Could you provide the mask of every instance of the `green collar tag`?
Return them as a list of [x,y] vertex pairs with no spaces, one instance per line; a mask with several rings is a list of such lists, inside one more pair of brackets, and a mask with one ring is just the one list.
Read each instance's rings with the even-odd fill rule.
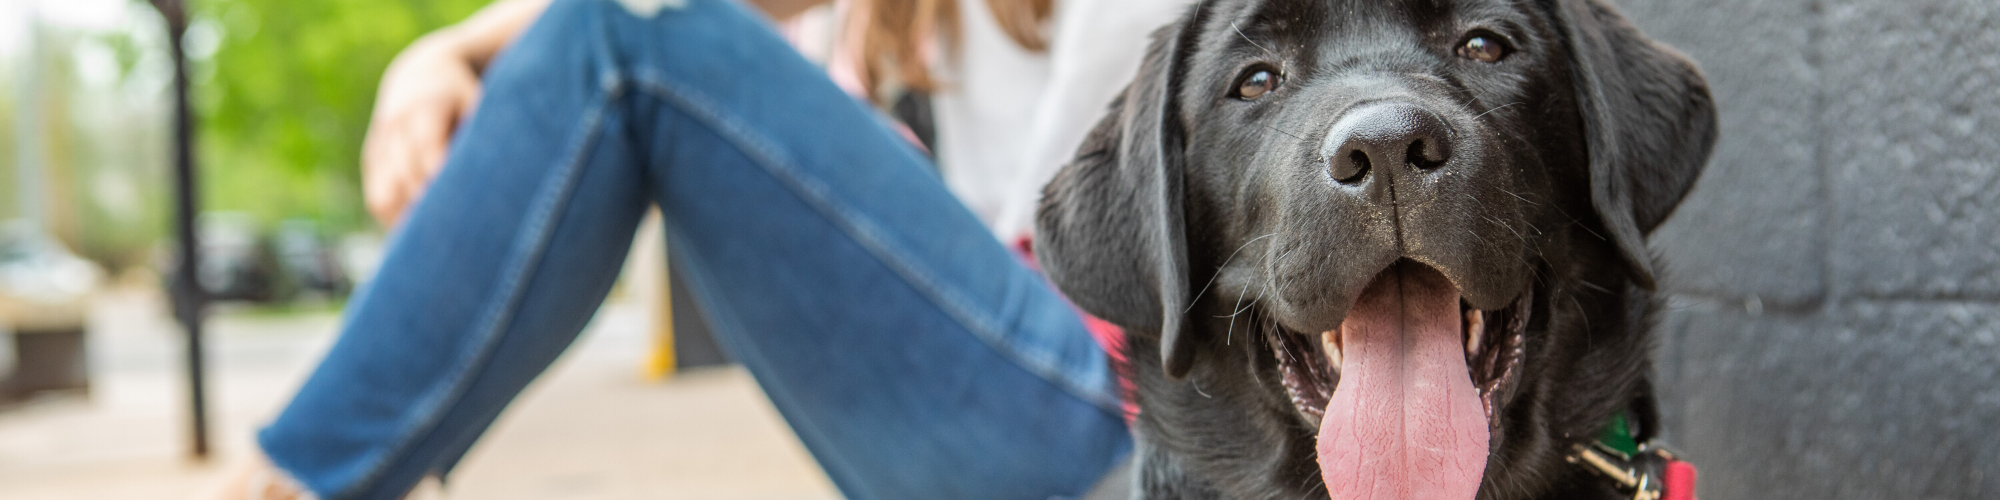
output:
[[1639,453],[1639,446],[1632,434],[1625,414],[1621,412],[1612,417],[1601,430],[1597,438],[1597,443],[1622,453],[1628,457],[1635,456]]

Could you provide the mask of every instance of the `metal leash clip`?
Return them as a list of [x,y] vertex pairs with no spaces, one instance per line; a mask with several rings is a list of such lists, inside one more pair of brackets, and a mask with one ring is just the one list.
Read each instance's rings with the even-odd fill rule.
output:
[[1662,449],[1642,446],[1640,454],[1630,455],[1599,443],[1588,445],[1572,445],[1572,453],[1565,458],[1569,463],[1581,465],[1618,483],[1622,489],[1633,493],[1633,500],[1660,500],[1664,492],[1664,486],[1659,478],[1663,477],[1666,465],[1674,459],[1673,454]]

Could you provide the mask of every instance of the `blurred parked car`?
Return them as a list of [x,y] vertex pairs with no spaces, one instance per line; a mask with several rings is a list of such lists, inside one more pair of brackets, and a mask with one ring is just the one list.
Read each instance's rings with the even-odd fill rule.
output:
[[55,240],[25,221],[11,221],[0,225],[0,319],[13,331],[72,329],[82,326],[86,314],[88,294],[96,285],[102,274],[95,265],[72,254]]
[[278,298],[277,281],[279,273],[276,258],[261,236],[254,218],[248,214],[236,212],[211,212],[202,214],[199,224],[201,249],[200,256],[199,282],[210,300],[223,301],[271,302]]
[[[304,297],[343,298],[353,286],[339,249],[322,231],[318,222],[308,219],[287,219],[267,233],[250,215],[236,212],[212,212],[203,214],[200,223],[201,239],[199,281],[209,300],[223,302],[284,303]],[[176,262],[170,252],[161,254],[163,267],[170,269],[169,277],[178,272],[170,270]]]
[[24,221],[12,221],[0,225],[0,342],[6,345],[0,352],[6,359],[0,361],[0,402],[38,391],[87,388],[85,341],[89,295],[102,276],[95,265],[74,255],[35,225]]
[[277,263],[283,278],[281,285],[282,297],[293,300],[303,294],[316,295],[325,298],[338,298],[346,296],[352,285],[338,250],[325,235],[316,221],[305,219],[289,219],[280,223],[273,237]]

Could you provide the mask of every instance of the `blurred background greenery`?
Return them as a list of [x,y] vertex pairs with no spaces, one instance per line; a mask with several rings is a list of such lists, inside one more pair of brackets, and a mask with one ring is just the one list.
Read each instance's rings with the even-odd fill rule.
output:
[[[192,23],[186,36],[198,130],[198,154],[203,212],[232,212],[265,231],[285,220],[310,220],[329,236],[375,230],[361,203],[357,159],[380,73],[399,49],[423,33],[463,18],[487,0],[191,0]],[[150,264],[169,229],[168,166],[171,73],[162,21],[146,2],[134,0],[0,0],[0,116],[11,117],[0,124],[0,199],[0,220],[37,214],[51,232],[81,254],[113,270]],[[21,165],[30,161],[42,164],[35,186],[22,186]],[[22,199],[39,200],[39,215],[23,206]]]

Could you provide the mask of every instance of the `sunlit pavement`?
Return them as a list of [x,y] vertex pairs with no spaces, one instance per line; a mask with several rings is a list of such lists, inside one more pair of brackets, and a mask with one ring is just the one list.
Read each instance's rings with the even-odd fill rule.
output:
[[[745,373],[733,368],[684,373],[665,383],[644,383],[638,375],[647,346],[645,313],[635,306],[614,302],[605,307],[580,342],[515,404],[451,476],[445,499],[833,499],[838,495]],[[187,460],[185,387],[180,336],[155,292],[129,289],[101,294],[94,302],[91,337],[92,387],[89,397],[51,397],[0,411],[0,500],[186,499],[198,493],[221,468],[249,448],[252,429],[275,413],[330,341],[338,319],[334,312],[278,314],[224,310],[210,319],[211,406],[217,457],[206,465]]]

